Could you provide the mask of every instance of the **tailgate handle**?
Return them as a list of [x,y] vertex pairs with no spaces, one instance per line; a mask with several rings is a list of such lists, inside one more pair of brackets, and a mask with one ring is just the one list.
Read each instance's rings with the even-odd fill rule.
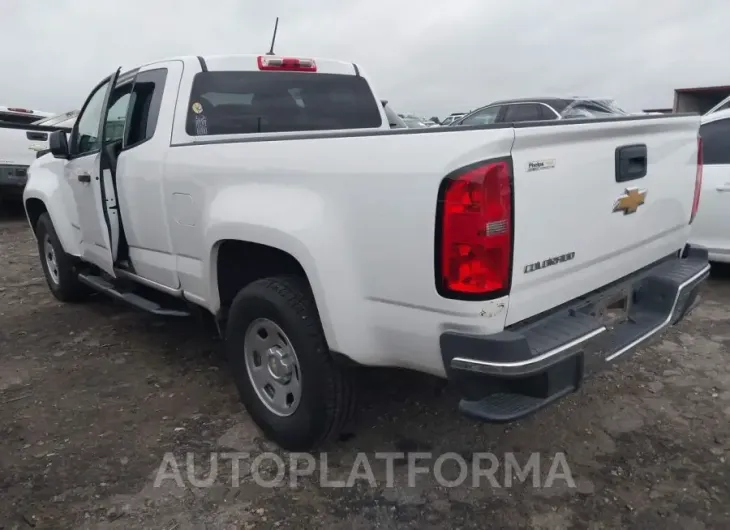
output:
[[39,141],[46,141],[48,137],[48,133],[32,132],[27,132],[26,135],[28,139],[28,140]]
[[615,153],[615,160],[616,168],[615,170],[616,182],[625,182],[645,177],[647,173],[647,166],[648,162],[647,153],[647,147],[644,143],[639,145],[630,145],[617,147]]

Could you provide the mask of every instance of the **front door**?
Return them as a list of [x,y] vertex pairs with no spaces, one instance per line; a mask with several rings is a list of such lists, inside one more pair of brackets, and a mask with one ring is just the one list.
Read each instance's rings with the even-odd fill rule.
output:
[[88,98],[72,130],[69,149],[71,154],[65,168],[65,176],[73,192],[78,214],[80,247],[83,260],[95,265],[114,276],[114,253],[112,233],[107,209],[104,180],[101,169],[101,160],[109,98],[118,76],[118,71],[97,86]]

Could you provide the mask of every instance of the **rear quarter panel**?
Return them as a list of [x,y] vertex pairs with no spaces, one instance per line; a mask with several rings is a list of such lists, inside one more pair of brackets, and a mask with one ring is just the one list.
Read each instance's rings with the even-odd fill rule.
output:
[[508,155],[515,134],[510,128],[486,130],[459,130],[333,138],[221,143],[172,147],[167,158],[166,181],[167,193],[187,196],[184,208],[170,208],[170,225],[184,290],[216,311],[219,304],[215,274],[216,247],[221,239],[236,239],[274,246],[295,256],[310,279],[329,347],[365,364],[404,366],[442,375],[443,371],[437,338],[444,327],[468,328],[480,333],[500,331],[505,317],[503,300],[485,303],[445,300],[435,290],[434,261],[435,214],[438,188],[445,175],[472,162]]

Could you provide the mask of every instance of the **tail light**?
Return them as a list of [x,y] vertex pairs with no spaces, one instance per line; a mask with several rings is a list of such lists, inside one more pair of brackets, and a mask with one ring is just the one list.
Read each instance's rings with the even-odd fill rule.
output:
[[299,71],[316,72],[317,70],[314,60],[310,59],[291,58],[287,57],[263,56],[258,56],[258,66],[259,70],[292,71]]
[[23,113],[32,114],[33,112],[32,110],[23,108],[9,108],[6,110],[13,112]]
[[497,159],[470,166],[451,174],[443,181],[440,191],[437,217],[436,278],[438,292],[443,296],[452,298],[485,300],[509,293],[512,265],[513,209],[511,159]]
[[690,225],[694,220],[698,211],[702,185],[703,171],[703,143],[702,138],[698,136],[697,147],[698,145],[697,157],[697,161],[695,183],[693,200],[690,221]]

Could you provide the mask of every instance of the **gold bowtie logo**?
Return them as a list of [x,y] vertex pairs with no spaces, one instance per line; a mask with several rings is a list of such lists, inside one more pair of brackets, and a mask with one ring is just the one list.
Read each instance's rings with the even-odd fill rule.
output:
[[647,194],[647,190],[640,190],[637,188],[627,188],[624,195],[620,196],[615,202],[613,208],[613,212],[623,212],[624,215],[635,213],[639,207],[645,203],[645,199]]

